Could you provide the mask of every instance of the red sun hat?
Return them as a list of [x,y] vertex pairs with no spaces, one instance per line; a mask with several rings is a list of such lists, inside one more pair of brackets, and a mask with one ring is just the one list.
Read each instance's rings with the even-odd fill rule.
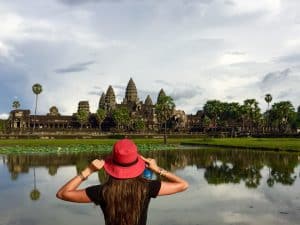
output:
[[145,168],[145,162],[138,153],[138,149],[134,142],[128,139],[123,139],[118,141],[114,144],[112,154],[105,159],[104,169],[110,176],[121,179],[133,178],[138,176],[142,174]]

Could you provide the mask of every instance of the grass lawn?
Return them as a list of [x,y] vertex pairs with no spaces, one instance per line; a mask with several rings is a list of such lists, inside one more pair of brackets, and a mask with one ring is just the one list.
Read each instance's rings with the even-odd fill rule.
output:
[[276,150],[289,151],[300,151],[300,138],[205,138],[201,139],[188,141],[183,141],[182,144],[205,145],[215,146],[228,147],[236,147],[254,149]]
[[[58,153],[75,152],[107,151],[111,151],[113,145],[118,139],[2,139],[0,142],[0,154],[19,153]],[[133,139],[137,145],[140,151],[159,150],[167,150],[178,149],[178,146],[183,140],[192,141],[192,139],[180,139],[172,138],[168,139],[168,144],[166,145],[163,144],[163,139],[159,138],[147,139],[138,139]]]
[[[78,145],[107,145],[105,144],[111,145],[115,143],[118,139],[3,139],[1,140],[0,141],[0,147],[7,146],[57,146]],[[135,143],[140,144],[163,144],[163,139],[159,138],[155,138],[143,139],[137,138],[139,139],[134,139]],[[187,139],[169,138],[168,141],[169,144],[180,144],[184,140],[188,141],[192,141],[196,139]]]
[[[163,139],[158,138],[140,139],[133,139],[141,151],[147,150],[168,149],[174,149],[179,147],[177,146],[181,144],[190,145],[202,145],[226,147],[233,147],[255,149],[271,150],[290,151],[300,151],[300,138],[168,138],[168,145],[163,145]],[[88,151],[101,149],[106,151],[110,151],[112,146],[116,141],[118,139],[4,139],[0,141],[0,153],[8,153],[45,152],[63,152],[65,151],[69,152],[76,151],[74,152]]]

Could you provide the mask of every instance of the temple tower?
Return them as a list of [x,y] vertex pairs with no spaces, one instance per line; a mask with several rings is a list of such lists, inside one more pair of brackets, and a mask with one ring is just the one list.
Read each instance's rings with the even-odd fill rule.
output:
[[78,108],[77,112],[79,112],[81,110],[86,111],[84,112],[90,113],[89,102],[87,101],[80,101],[78,104]]
[[150,106],[151,105],[152,107],[153,103],[151,98],[150,95],[147,95],[146,99],[144,104],[148,106]]
[[60,116],[60,114],[57,107],[56,106],[52,106],[49,110],[49,114],[48,112],[47,116]]
[[105,109],[105,93],[102,93],[102,94],[99,101],[98,108]]
[[163,89],[161,88],[157,98],[157,103],[159,101],[160,97],[166,96],[166,95]]
[[130,78],[129,82],[128,82],[126,90],[125,97],[123,101],[123,104],[133,103],[137,103],[139,101],[137,93],[137,89],[135,84],[132,78]]
[[107,90],[105,97],[105,109],[109,111],[113,109],[115,109],[116,105],[116,99],[114,91],[111,85],[110,85]]

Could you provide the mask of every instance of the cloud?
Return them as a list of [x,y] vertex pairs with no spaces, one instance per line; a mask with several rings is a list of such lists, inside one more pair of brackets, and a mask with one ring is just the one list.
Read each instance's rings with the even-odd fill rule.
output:
[[199,86],[186,84],[184,83],[175,84],[164,80],[155,80],[155,83],[165,86],[167,88],[163,88],[166,94],[167,95],[171,96],[176,103],[179,104],[183,104],[192,99],[196,97],[199,98],[201,95],[202,97],[203,88]]
[[95,95],[100,97],[102,92],[95,91],[91,91],[87,93],[90,95]]
[[[139,98],[143,101],[149,93],[154,103],[161,87],[175,99],[177,107],[187,112],[202,107],[206,99],[217,99],[229,101],[225,96],[231,96],[233,100],[241,100],[247,97],[260,97],[267,91],[272,93],[275,102],[276,96],[289,98],[299,104],[297,86],[300,68],[297,63],[299,56],[299,42],[297,38],[300,34],[295,21],[299,20],[299,8],[296,1],[262,0],[258,2],[253,1],[223,0],[154,0],[150,1],[140,0],[51,0],[37,1],[30,0],[26,1],[1,1],[0,28],[0,71],[3,98],[0,102],[0,113],[6,113],[11,108],[12,96],[19,96],[22,107],[33,109],[34,100],[30,86],[36,82],[42,83],[44,89],[40,103],[39,112],[46,112],[51,105],[57,105],[62,113],[71,113],[75,110],[77,102],[83,99],[90,100],[91,108],[96,107],[102,89],[106,91],[109,84],[113,85],[119,100],[123,100],[128,74],[135,74]],[[281,69],[290,68],[290,71],[285,79]],[[274,59],[274,50],[279,57]],[[286,65],[282,67],[281,63],[292,63]],[[291,91],[295,96],[288,95]],[[73,76],[61,76],[69,74]],[[99,88],[93,88],[96,84]]]
[[266,89],[264,88],[269,87],[275,84],[277,84],[287,79],[291,71],[288,67],[287,69],[286,69],[282,71],[271,72],[265,75],[262,80],[261,83],[261,85],[262,89]]
[[230,51],[232,52],[228,52],[225,54],[236,55],[246,55],[246,53],[241,51]]
[[171,86],[171,83],[167,81],[163,80],[155,80],[154,82],[160,85]]
[[227,95],[225,98],[230,101],[231,100],[235,99],[234,98],[234,96]]
[[113,87],[114,89],[125,90],[127,86],[123,85],[113,85]]
[[3,62],[0,61],[0,65],[1,87],[1,91],[2,95],[0,103],[0,114],[7,114],[11,110],[12,102],[17,99],[20,103],[22,107],[27,107],[31,104],[31,99],[26,97],[28,95],[32,95],[31,87],[28,82],[28,74],[24,67],[21,66],[16,63],[10,62],[9,61]]
[[181,0],[186,4],[194,3],[201,4],[210,4],[215,0]]
[[174,100],[175,101],[181,101],[188,100],[195,97],[200,97],[202,94],[202,88],[198,87],[184,87],[186,88],[174,90],[173,91],[170,95]]
[[291,101],[295,108],[300,104],[298,97],[300,94],[300,92],[298,88],[298,84],[300,83],[300,71],[292,71],[292,70],[288,68],[283,70],[271,72],[262,77],[261,81],[258,81],[256,86],[260,88],[257,91],[262,94],[260,95],[264,97],[264,94],[269,93],[273,96],[273,101],[271,102],[287,101]]
[[284,99],[288,98],[291,94],[292,92],[293,94],[293,90],[291,89],[287,89],[289,90],[285,90],[278,93],[278,98],[283,99]]
[[94,90],[88,92],[89,95],[95,95],[100,97],[102,94],[102,93],[106,93],[106,88],[104,91],[104,87],[94,86],[93,88]]
[[300,62],[300,54],[298,53],[294,53],[296,54],[293,54],[282,56],[275,60],[275,62],[293,63],[295,63],[299,64]]
[[88,66],[95,64],[95,61],[86,61],[88,62],[83,62],[74,64],[69,66],[65,68],[56,69],[55,72],[58,73],[70,73],[79,72],[83,71],[88,70]]
[[60,0],[58,1],[64,3],[62,4],[71,5],[79,5],[91,3],[104,3],[102,2],[111,3],[120,2],[123,0]]
[[5,113],[1,113],[3,114],[0,114],[0,119],[6,119],[10,116],[9,115]]
[[235,5],[234,1],[230,0],[225,0],[224,3],[225,5],[234,6]]
[[229,4],[234,6],[236,14],[237,13],[246,13],[259,12],[278,13],[280,9],[281,4],[280,0],[261,0],[257,2],[251,1],[235,1],[231,0]]
[[13,48],[10,46],[0,41],[0,62],[5,60],[9,60],[12,61],[14,58],[13,52]]

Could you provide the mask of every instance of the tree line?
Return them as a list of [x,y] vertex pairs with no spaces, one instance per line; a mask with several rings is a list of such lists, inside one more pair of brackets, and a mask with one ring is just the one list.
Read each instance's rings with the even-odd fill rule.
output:
[[[296,110],[290,101],[284,101],[276,102],[271,105],[273,99],[271,94],[267,93],[264,98],[267,104],[267,110],[263,113],[256,99],[247,99],[241,104],[237,102],[225,102],[218,100],[209,100],[205,103],[198,119],[197,123],[192,125],[192,127],[188,124],[181,131],[185,132],[192,131],[200,131],[204,132],[215,131],[227,131],[234,135],[238,132],[253,134],[270,133],[296,133],[300,125],[300,105]],[[109,112],[99,107],[92,116],[100,131],[105,120],[110,119],[110,124],[117,131],[130,131],[137,132],[149,130],[149,124],[153,118],[145,118],[141,115],[132,115],[127,107],[119,107]],[[174,117],[174,111],[176,106],[171,96],[162,95],[158,97],[155,107],[156,118],[158,125],[156,129],[164,132],[164,136],[169,131],[175,131],[178,124],[182,122]],[[91,114],[83,109],[80,109],[75,115],[76,120],[80,125],[80,129],[90,124]],[[36,116],[38,95],[42,92],[42,86],[39,84],[34,84],[31,89],[35,95],[35,111],[34,116]],[[14,109],[20,108],[20,101],[15,101],[11,104]]]
[[236,131],[237,130],[252,133],[290,133],[297,132],[297,130],[300,126],[300,105],[296,112],[296,110],[290,101],[282,101],[273,103],[271,107],[270,106],[272,99],[271,94],[265,94],[265,100],[268,105],[266,112],[261,112],[258,101],[255,99],[245,99],[242,105],[236,102],[222,102],[218,100],[210,100],[206,102],[203,108],[203,127],[206,129],[213,129],[217,130],[219,129]]

